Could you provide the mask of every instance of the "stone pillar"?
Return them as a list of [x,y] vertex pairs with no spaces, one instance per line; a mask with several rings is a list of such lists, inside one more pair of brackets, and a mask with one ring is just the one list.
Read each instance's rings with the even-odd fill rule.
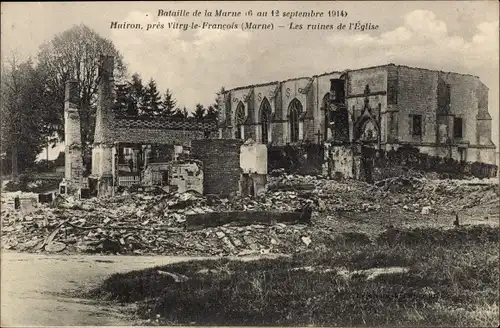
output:
[[240,167],[242,171],[240,179],[239,191],[240,195],[245,195],[256,196],[264,193],[267,181],[267,146],[263,144],[258,144],[251,139],[250,139],[240,147]]
[[65,178],[67,186],[67,194],[76,194],[81,186],[83,171],[81,132],[79,110],[79,98],[78,81],[67,81],[65,87],[64,117],[65,141]]
[[134,167],[133,171],[139,172],[139,154],[140,150],[136,148],[134,148],[132,149],[133,155],[133,163]]
[[109,56],[101,55],[100,59],[99,72],[98,99],[94,140],[92,159],[92,175],[98,182],[98,195],[111,192],[112,187],[113,167],[113,126],[112,122],[113,118],[112,108],[114,100],[114,79],[113,75],[114,65],[114,56]]
[[149,145],[147,145],[144,151],[144,169],[148,166],[149,162],[149,158],[151,153],[151,146]]

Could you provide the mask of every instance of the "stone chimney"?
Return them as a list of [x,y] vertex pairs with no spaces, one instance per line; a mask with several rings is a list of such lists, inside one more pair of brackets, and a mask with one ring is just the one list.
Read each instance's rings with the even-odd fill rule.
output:
[[112,110],[114,99],[114,79],[113,75],[114,65],[114,56],[109,56],[101,55],[100,60],[100,64],[98,70],[98,100],[96,116],[96,124],[94,138],[94,144],[107,143],[112,143],[112,123],[113,115]]
[[65,179],[67,183],[68,193],[76,192],[81,185],[83,172],[82,146],[81,135],[81,131],[79,111],[79,98],[78,81],[66,81],[65,88],[64,116],[65,142]]
[[98,194],[107,193],[112,185],[113,167],[113,114],[112,109],[114,101],[114,80],[113,76],[114,64],[114,56],[101,55],[98,71],[98,100],[96,116],[96,122],[92,155],[92,177],[97,179],[99,184]]

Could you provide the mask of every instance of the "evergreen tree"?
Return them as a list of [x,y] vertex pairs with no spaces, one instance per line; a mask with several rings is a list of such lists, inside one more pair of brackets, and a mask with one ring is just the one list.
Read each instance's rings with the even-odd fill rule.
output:
[[198,103],[199,104],[196,104],[195,110],[193,114],[193,115],[196,119],[200,120],[204,117],[205,113],[205,109],[204,106]]
[[143,100],[145,107],[145,114],[153,116],[156,115],[160,115],[162,111],[162,106],[161,98],[160,94],[157,89],[156,82],[152,79],[151,79],[146,87],[145,96]]
[[140,111],[140,107],[143,102],[144,92],[144,88],[142,84],[142,80],[139,74],[135,73],[132,77],[129,86],[129,102],[127,110],[128,114],[138,115]]
[[204,117],[212,119],[217,119],[218,115],[218,104],[216,103],[214,104],[209,106],[207,112],[206,116]]
[[150,97],[148,93],[146,92],[145,91],[139,103],[139,114],[141,115],[148,116],[151,114],[150,105]]
[[116,114],[121,115],[125,114],[127,113],[129,98],[129,92],[130,94],[129,85],[126,83],[115,84],[115,95],[116,93],[115,102],[113,108]]
[[184,107],[183,109],[177,108],[176,107],[175,113],[171,116],[178,118],[187,118],[188,114],[187,109]]
[[177,102],[173,97],[172,92],[168,89],[167,89],[164,95],[163,102],[162,101],[163,110],[162,114],[165,116],[173,116],[176,112],[175,106]]
[[[218,101],[218,97],[217,96],[213,104],[209,106],[207,112],[206,117],[208,118],[217,120],[218,119],[219,105]],[[218,94],[221,94],[225,92],[225,88],[223,87],[221,87],[221,89]]]

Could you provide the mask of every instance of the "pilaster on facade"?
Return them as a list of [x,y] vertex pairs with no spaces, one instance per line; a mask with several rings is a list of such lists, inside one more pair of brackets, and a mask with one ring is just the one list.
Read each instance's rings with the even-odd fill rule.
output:
[[308,78],[308,81],[307,85],[303,88],[298,88],[298,90],[297,91],[302,94],[307,94],[310,90],[313,84],[314,80],[314,78]]

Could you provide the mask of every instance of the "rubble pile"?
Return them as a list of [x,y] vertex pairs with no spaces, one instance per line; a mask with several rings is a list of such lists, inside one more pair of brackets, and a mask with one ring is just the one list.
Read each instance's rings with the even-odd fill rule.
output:
[[[376,211],[382,214],[397,209],[426,215],[434,211],[449,211],[487,204],[496,208],[498,204],[498,189],[493,182],[481,181],[430,180],[404,177],[387,179],[372,185],[356,181],[332,181],[319,177],[281,174],[269,178],[267,193],[255,198],[244,197],[222,198],[216,195],[201,195],[195,192],[177,193],[166,192],[159,188],[127,190],[113,197],[76,200],[69,197],[58,196],[51,204],[36,203],[30,212],[6,206],[6,200],[2,198],[2,248],[30,252],[76,252],[99,253],[187,255],[239,255],[259,253],[289,253],[318,248],[332,235],[328,228],[336,225],[335,217],[338,213],[347,212],[354,213]],[[249,211],[295,212],[308,202],[314,203],[313,224],[255,224],[244,226],[228,224],[219,227],[191,230],[186,227],[186,215],[216,212]]]
[[[465,214],[467,209],[474,208],[474,214],[480,215],[482,213],[496,213],[498,216],[498,202],[499,198],[498,179],[477,179],[459,180],[449,179],[445,180],[441,179],[430,179],[423,177],[416,177],[412,175],[405,175],[407,176],[395,177],[382,180],[375,183],[375,188],[370,188],[371,192],[376,189],[388,192],[389,197],[386,202],[395,206],[400,206],[403,210],[425,214],[435,212],[451,214],[460,212]],[[480,206],[484,207],[481,209],[477,208]]]
[[305,200],[292,191],[272,193],[272,197],[262,197],[257,199],[243,198],[235,198],[230,200],[212,195],[203,196],[194,192],[178,193],[139,190],[134,192],[125,192],[121,195],[113,197],[76,200],[59,196],[51,205],[39,204],[30,214],[7,207],[2,207],[2,248],[23,251],[75,252],[136,254],[229,255],[276,252],[305,249],[310,245],[301,239],[310,240],[310,231],[307,225],[292,225],[278,224],[267,226],[257,224],[241,227],[227,225],[195,231],[190,231],[185,227],[186,215],[199,213],[231,211],[294,211],[301,207]]

